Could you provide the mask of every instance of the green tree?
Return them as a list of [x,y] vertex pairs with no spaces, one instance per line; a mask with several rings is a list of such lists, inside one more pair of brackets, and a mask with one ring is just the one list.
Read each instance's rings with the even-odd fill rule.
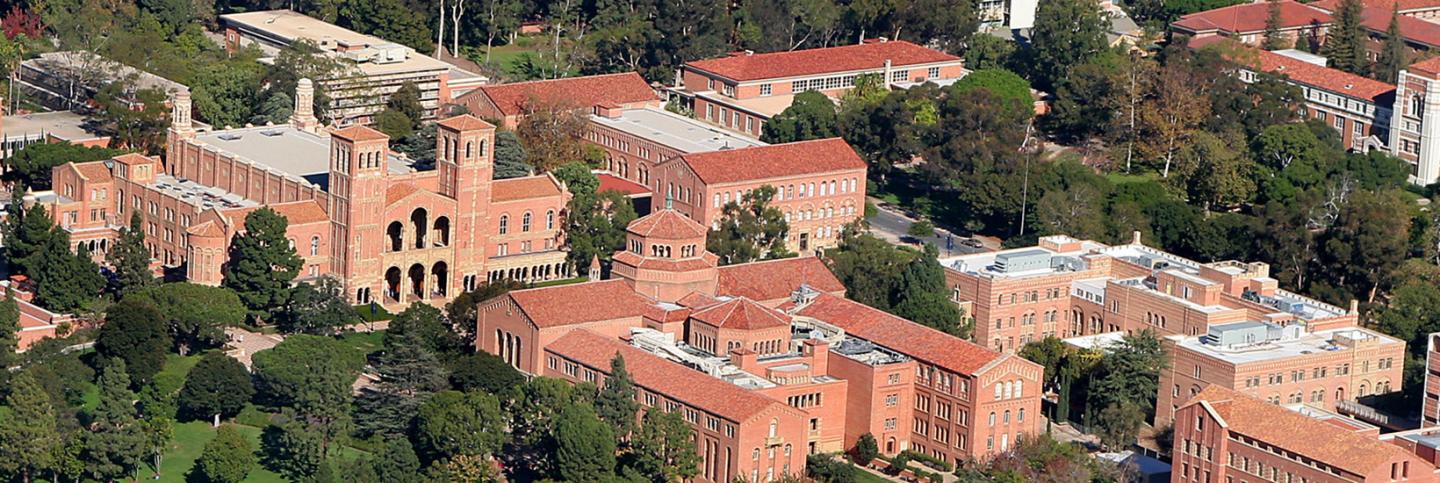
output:
[[37,191],[52,189],[51,178],[53,168],[69,162],[80,163],[108,159],[123,153],[123,150],[78,145],[66,143],[42,143],[29,145],[17,151],[6,160],[8,168],[2,179]]
[[434,461],[452,458],[459,455],[491,456],[497,452],[506,438],[504,414],[501,409],[499,399],[492,395],[480,392],[463,393],[455,391],[441,391],[420,406],[416,415],[415,434],[418,445],[428,460]]
[[502,481],[493,464],[489,458],[471,455],[461,455],[454,458],[435,462],[426,471],[427,481],[436,483],[443,482],[466,483],[491,483]]
[[447,319],[437,307],[421,302],[414,302],[391,320],[384,337],[387,347],[396,347],[409,341],[417,343],[431,353],[436,355],[458,353],[466,350],[474,346],[465,344],[451,327],[451,321]]
[[218,429],[215,437],[206,443],[192,471],[203,481],[211,483],[238,483],[246,478],[256,463],[255,450],[249,440],[231,425],[224,425]]
[[1158,339],[1152,331],[1147,329],[1137,334],[1127,335],[1102,358],[1098,369],[1102,374],[1093,379],[1089,391],[1092,408],[1105,408],[1122,403],[1134,404],[1147,414],[1154,405],[1160,372],[1167,367],[1165,352]]
[[744,194],[741,199],[726,203],[721,212],[718,229],[712,230],[707,238],[707,250],[717,255],[722,265],[745,263],[761,259],[774,259],[794,256],[786,246],[789,226],[780,210],[770,206],[777,189],[768,185],[764,185]]
[[556,454],[556,464],[560,476],[569,482],[593,482],[602,481],[614,474],[616,462],[615,452],[616,448],[615,435],[611,427],[602,421],[588,405],[578,404],[571,404],[560,412],[555,422]]
[[134,210],[128,227],[121,229],[118,237],[107,256],[107,261],[113,268],[116,280],[114,292],[123,296],[127,292],[146,288],[155,284],[155,278],[150,268],[151,257],[145,246],[141,210]]
[[99,108],[96,118],[104,131],[111,134],[110,147],[124,147],[137,150],[147,154],[158,154],[162,151],[165,133],[170,121],[169,110],[166,103],[168,95],[158,88],[144,88],[129,93],[125,82],[113,82],[100,89],[94,99]]
[[1388,289],[1397,269],[1405,258],[1409,229],[1412,221],[1403,198],[1394,192],[1356,191],[1339,211],[1334,224],[1320,239],[1320,254],[1321,266],[1326,267],[1330,275],[1328,282],[1352,297],[1360,298],[1367,303],[1374,303],[1382,290]]
[[760,140],[773,144],[836,137],[839,131],[835,103],[827,96],[817,91],[808,91],[796,95],[790,105],[766,123]]
[[450,380],[452,388],[462,391],[481,391],[494,395],[506,395],[525,382],[524,376],[497,356],[484,352],[470,354],[465,354],[454,359],[450,366]]
[[696,476],[701,462],[690,427],[678,412],[647,411],[633,443],[634,447],[635,464],[640,473],[648,477],[651,481],[662,482],[686,481]]
[[[574,399],[575,389],[563,380],[546,377],[537,377],[527,382],[521,389],[518,401],[510,406],[507,411],[512,434],[513,450],[507,450],[505,454],[510,466],[525,469],[536,475],[547,475],[553,472],[557,459],[556,455],[557,433],[556,420],[561,412],[571,405]],[[610,431],[609,426],[596,420],[601,430]],[[598,437],[599,433],[591,433]],[[596,418],[591,411],[591,417]]]
[[611,361],[610,373],[595,401],[595,409],[600,418],[610,424],[617,436],[623,438],[634,432],[639,409],[634,382],[626,368],[624,358],[617,352]]
[[233,239],[229,252],[229,261],[224,265],[222,286],[235,291],[249,310],[252,318],[270,319],[289,301],[292,282],[298,274],[303,262],[290,245],[286,237],[288,220],[266,206],[246,214],[244,232]]
[[1015,73],[1005,69],[995,68],[975,71],[956,82],[951,88],[954,93],[961,94],[977,90],[987,90],[1008,109],[1013,110],[1016,117],[1029,118],[1034,112],[1034,99],[1031,93],[1030,83]]
[[288,123],[293,114],[294,106],[294,101],[289,94],[282,92],[273,92],[267,96],[251,119],[251,123],[256,125],[273,124],[284,124]]
[[1256,190],[1251,170],[1254,164],[1244,153],[1230,146],[1243,146],[1239,135],[1220,137],[1204,131],[1196,134],[1191,144],[1181,148],[1177,155],[1176,176],[1170,179],[1173,184],[1187,193],[1190,201],[1201,205],[1203,209],[1229,209],[1251,200]]
[[1073,67],[1066,76],[1057,82],[1051,112],[1038,120],[1045,129],[1058,135],[1061,139],[1073,142],[1081,142],[1099,136],[1117,134],[1108,131],[1119,116],[1124,105],[1122,95],[1125,81],[1123,65],[1126,61],[1115,55],[1099,55],[1090,61]]
[[530,175],[535,169],[526,162],[526,152],[518,136],[511,130],[501,130],[495,135],[494,160],[494,179],[503,179],[519,177]]
[[388,109],[396,111],[402,114],[411,121],[412,127],[418,126],[425,117],[425,109],[421,102],[421,93],[418,87],[412,82],[407,81],[387,98],[386,105]]
[[1375,67],[1374,76],[1382,81],[1390,83],[1397,82],[1400,71],[1408,66],[1407,57],[1407,47],[1400,28],[1399,19],[1398,4],[1393,4],[1391,17]]
[[950,293],[945,282],[944,270],[937,260],[938,253],[936,248],[927,245],[922,255],[912,260],[902,275],[899,299],[895,304],[895,314],[902,317],[959,337],[969,336],[962,325],[962,315],[958,307],[950,298]]
[[1083,64],[1108,47],[1105,36],[1108,27],[1097,4],[1086,0],[1059,0],[1042,2],[1036,12],[1035,26],[1032,30],[1029,54],[1030,82],[1042,90],[1051,90],[1059,80],[1064,78],[1072,67]]
[[1281,6],[1279,0],[1267,0],[1267,15],[1263,37],[1264,38],[1262,46],[1265,50],[1278,50],[1291,47],[1293,43],[1281,33],[1283,19]]
[[213,351],[205,354],[189,373],[180,391],[178,398],[180,416],[190,420],[208,420],[213,418],[217,424],[220,419],[233,417],[241,411],[254,395],[255,391],[250,375],[243,365],[238,361],[221,352]]
[[12,199],[11,208],[3,226],[4,248],[7,262],[12,273],[34,274],[44,253],[44,249],[49,243],[51,236],[55,234],[53,220],[49,215],[44,205],[37,204],[26,210],[18,199]]
[[893,313],[893,302],[902,287],[902,277],[915,255],[914,250],[901,250],[887,242],[866,233],[856,233],[856,229],[847,227],[841,239],[839,246],[826,252],[831,270],[846,288],[846,297],[866,305]]
[[9,368],[18,366],[22,362],[18,352],[19,346],[18,334],[21,327],[19,322],[20,316],[19,308],[12,288],[6,286],[4,299],[0,301],[0,369],[0,390],[0,394],[6,394],[9,389],[10,381],[13,375]]
[[149,384],[165,364],[165,356],[170,345],[163,315],[153,304],[142,300],[124,299],[106,310],[105,324],[101,328],[95,344],[96,353],[105,361],[120,360],[125,362],[124,367],[128,370],[127,379],[139,387]]
[[125,300],[134,299],[152,304],[162,315],[175,350],[182,355],[189,354],[191,350],[218,347],[226,341],[225,327],[239,326],[245,321],[246,309],[237,294],[227,288],[207,286],[189,283],[169,283],[139,290],[126,296]]
[[271,349],[254,354],[252,366],[258,393],[264,401],[276,406],[293,408],[300,420],[307,424],[303,432],[313,432],[319,436],[321,448],[327,451],[331,443],[341,432],[342,426],[350,412],[351,387],[364,363],[364,358],[343,343],[331,338],[306,335],[292,335]]
[[146,454],[145,434],[133,402],[137,398],[130,388],[131,382],[123,359],[116,358],[109,361],[99,379],[100,393],[99,404],[91,414],[91,423],[85,439],[83,458],[90,476],[98,480],[111,481],[122,479],[138,468]]
[[291,290],[289,298],[277,319],[277,328],[286,333],[302,333],[314,335],[332,335],[349,325],[360,321],[355,309],[343,297],[343,285],[331,276],[322,276],[318,280],[297,283]]
[[1134,442],[1144,424],[1146,417],[1145,410],[1130,401],[1117,401],[1101,409],[1096,419],[1096,424],[1101,441],[1111,448],[1126,447]]
[[362,434],[401,435],[405,433],[421,404],[434,393],[448,388],[448,379],[435,356],[425,345],[418,334],[410,333],[401,340],[387,340],[386,349],[374,365],[379,381],[362,390],[357,398],[356,421]]
[[36,285],[35,304],[57,312],[71,312],[93,303],[105,285],[105,279],[99,272],[99,267],[92,261],[89,251],[83,247],[77,248],[78,252],[71,252],[68,232],[56,226],[51,228],[51,232],[32,266],[27,259],[26,266],[32,270],[29,274]]
[[1015,42],[995,35],[978,35],[972,37],[963,56],[966,62],[966,66],[978,70],[1000,68],[1006,68],[1015,63],[1017,54]]
[[261,436],[261,444],[262,464],[291,481],[329,481],[320,479],[324,467],[328,467],[327,460],[328,454],[324,442],[326,437],[323,433],[312,430],[310,426],[298,420],[292,420],[277,424],[271,424],[264,429]]
[[921,220],[911,224],[907,229],[907,235],[917,238],[928,238],[936,236],[935,228],[934,224],[927,220]]
[[54,450],[61,444],[60,434],[57,430],[57,419],[54,406],[44,389],[30,372],[24,371],[15,376],[4,402],[8,412],[0,413],[0,470],[11,475],[18,475],[27,483],[42,470],[52,467]]
[[1412,354],[1421,355],[1427,346],[1424,339],[1431,333],[1440,331],[1440,286],[1424,280],[1414,279],[1408,280],[1393,291],[1387,304],[1380,309],[1377,319],[1379,328],[1385,333],[1406,341]]
[[403,113],[392,108],[386,108],[376,115],[374,121],[375,128],[393,139],[399,140],[412,135],[415,131],[414,126],[414,122]]
[[585,187],[579,183],[571,183],[572,193],[577,193],[569,203],[569,213],[565,221],[570,252],[566,259],[575,266],[587,270],[593,257],[597,257],[607,266],[612,255],[624,248],[627,225],[638,217],[630,199],[615,190],[599,193],[585,194],[577,189]]
[[411,483],[420,481],[419,477],[421,464],[409,440],[404,438],[395,438],[388,441],[382,448],[378,455],[371,462],[377,477],[377,482]]
[[1362,3],[1358,0],[1342,0],[1333,14],[1334,21],[1327,30],[1326,39],[1320,53],[1327,58],[1329,67],[1360,75],[1368,74],[1371,70],[1365,45],[1368,36],[1362,23],[1364,15]]
[[878,445],[876,440],[872,434],[867,432],[861,435],[858,439],[855,447],[852,451],[852,455],[856,463],[860,465],[865,466],[880,455]]

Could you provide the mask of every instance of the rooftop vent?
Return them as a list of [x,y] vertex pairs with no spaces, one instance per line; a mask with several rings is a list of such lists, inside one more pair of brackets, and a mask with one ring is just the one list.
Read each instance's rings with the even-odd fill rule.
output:
[[269,129],[261,131],[261,134],[270,137],[275,137],[283,135],[284,131],[280,129]]
[[226,141],[236,141],[242,139],[243,137],[242,135],[234,133],[226,133],[216,136],[220,139]]

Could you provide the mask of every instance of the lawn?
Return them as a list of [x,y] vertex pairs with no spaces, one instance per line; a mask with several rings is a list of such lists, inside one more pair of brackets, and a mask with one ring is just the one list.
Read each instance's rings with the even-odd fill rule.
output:
[[385,331],[376,331],[374,332],[351,332],[343,334],[340,338],[340,340],[363,355],[367,355],[383,349]]
[[[216,432],[207,422],[197,421],[177,424],[174,429],[174,437],[171,442],[170,449],[162,461],[159,482],[186,482],[186,474],[191,470],[203,450],[204,445],[214,438]],[[279,483],[287,481],[284,477],[265,468],[257,463],[244,481],[259,483]],[[235,425],[236,430],[251,440],[254,447],[258,449],[262,429],[250,426]],[[349,447],[342,447],[338,459],[343,460],[351,460],[361,457],[364,453]],[[150,479],[155,474],[147,464],[141,472],[142,478]]]
[[1159,174],[1151,171],[1144,171],[1138,174],[1134,173],[1128,174],[1118,171],[1105,174],[1107,178],[1113,184],[1117,185],[1127,183],[1152,181],[1159,179]]
[[855,483],[889,483],[890,480],[887,480],[874,474],[857,468],[855,475]]

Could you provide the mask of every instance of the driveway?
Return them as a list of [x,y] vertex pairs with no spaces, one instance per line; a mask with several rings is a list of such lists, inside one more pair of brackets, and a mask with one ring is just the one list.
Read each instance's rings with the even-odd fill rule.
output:
[[[917,221],[893,208],[881,206],[878,199],[872,198],[868,200],[878,208],[875,216],[868,218],[871,234],[895,244],[915,245],[916,238],[908,235],[909,227]],[[920,238],[919,241],[936,246],[940,251],[940,256],[945,257],[984,252],[989,250],[985,248],[970,247],[962,244],[963,236],[955,235],[947,230],[937,227],[933,236]],[[947,249],[947,240],[953,236],[953,248]]]

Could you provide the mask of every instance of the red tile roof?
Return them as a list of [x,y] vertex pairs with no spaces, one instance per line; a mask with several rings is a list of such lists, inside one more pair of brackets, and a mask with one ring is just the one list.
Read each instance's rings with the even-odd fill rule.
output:
[[1212,45],[1224,50],[1224,55],[1233,61],[1251,68],[1283,76],[1294,82],[1326,90],[1334,93],[1371,101],[1376,101],[1378,97],[1391,93],[1397,89],[1394,85],[1304,61],[1276,53],[1254,48],[1229,39],[1209,38],[1190,42],[1192,48],[1207,47]]
[[[1186,15],[1171,24],[1189,32],[1200,32],[1216,30],[1235,34],[1260,32],[1264,30],[1269,13],[1269,4],[1264,2],[1234,5]],[[1281,12],[1280,28],[1302,27],[1313,23],[1328,24],[1332,20],[1329,14],[1316,8],[1290,0],[1281,0],[1279,4]]]
[[1289,451],[1359,475],[1368,475],[1387,466],[1390,462],[1414,458],[1416,468],[1420,464],[1417,457],[1398,446],[1379,441],[1376,436],[1340,429],[1299,413],[1217,385],[1210,385],[1184,403],[1183,408],[1205,401],[1213,408],[1227,429],[1282,448]]
[[639,295],[624,280],[610,280],[514,291],[507,294],[538,328],[555,327],[641,316],[646,313],[651,305],[649,301]]
[[886,60],[890,60],[893,66],[902,66],[961,61],[959,57],[904,41],[870,41],[858,44],[784,52],[752,54],[741,52],[726,57],[687,62],[685,66],[736,81],[749,81],[856,71],[883,68]]
[[[1401,36],[1408,41],[1434,46],[1440,46],[1440,24],[1410,16],[1402,15],[1397,18],[1400,28]],[[1383,8],[1367,8],[1362,13],[1362,25],[1367,29],[1382,36],[1387,31],[1393,14],[1389,7]]]
[[672,209],[663,209],[632,221],[626,228],[628,232],[638,236],[663,240],[682,240],[705,237],[709,231],[705,227],[696,221]]
[[559,183],[548,175],[537,175],[524,177],[495,180],[492,184],[492,191],[491,198],[492,202],[504,202],[553,196],[561,196],[563,192]]
[[411,183],[406,182],[402,182],[390,185],[387,189],[386,194],[386,206],[391,205],[419,191],[418,187]]
[[678,260],[670,259],[643,257],[627,250],[614,253],[613,258],[616,262],[644,269],[671,272],[681,272],[701,270],[717,267],[719,257],[709,252],[702,252],[699,257]]
[[790,326],[789,320],[778,313],[751,300],[741,297],[692,313],[691,318],[718,328],[725,328],[743,330],[750,330]]
[[[294,225],[324,222],[329,222],[329,218],[322,206],[316,200],[306,200],[293,202],[265,205],[263,207],[269,208],[288,220],[289,225]],[[220,211],[222,215],[229,219],[232,226],[243,227],[245,218],[250,213],[262,207],[262,206],[237,208]]]
[[[1388,13],[1397,5],[1400,12],[1405,12],[1415,10],[1440,9],[1440,0],[1360,0],[1364,8],[1379,8]],[[1333,12],[1337,10],[1342,0],[1320,0],[1310,4],[1312,6],[1328,12]]]
[[458,131],[480,130],[487,129],[494,129],[495,126],[476,117],[465,113],[464,115],[454,116],[438,122],[437,125],[453,130]]
[[485,96],[506,116],[524,114],[527,106],[533,102],[569,104],[576,108],[589,108],[602,103],[626,104],[659,101],[655,92],[637,72],[623,73],[481,86],[476,91]]
[[811,317],[838,326],[849,334],[889,348],[904,354],[964,375],[972,375],[987,365],[1006,356],[970,342],[850,300],[823,293],[796,314]]
[[825,173],[847,170],[863,170],[867,165],[841,137],[765,146],[687,154],[677,157],[673,162],[683,162],[707,184],[746,182],[774,178]]
[[600,181],[596,192],[615,191],[620,192],[628,196],[643,195],[649,195],[651,192],[647,186],[607,173],[597,173],[597,177]]
[[106,182],[112,180],[112,174],[110,168],[105,165],[105,161],[92,161],[94,162],[75,163],[74,167],[80,176],[87,181],[98,182]]
[[676,304],[681,306],[695,308],[707,307],[718,302],[716,298],[700,292],[692,292],[676,301]]
[[835,294],[843,294],[845,287],[824,264],[821,260],[815,257],[797,257],[792,258],[724,266],[719,268],[716,294],[747,298],[758,301],[767,301],[787,298],[802,285],[807,285],[817,291]]
[[1434,57],[1416,62],[1407,67],[1407,70],[1414,72],[1419,72],[1428,74],[1433,78],[1440,77],[1440,57]]
[[633,347],[619,340],[605,337],[583,329],[570,332],[548,345],[546,350],[576,361],[598,371],[608,373],[611,361],[618,352],[625,360],[626,366],[637,386],[683,403],[715,414],[735,422],[743,422],[778,405],[780,409],[795,411],[778,400],[748,390]]
[[331,132],[333,136],[354,141],[388,140],[389,136],[377,130],[365,126],[355,125]]

